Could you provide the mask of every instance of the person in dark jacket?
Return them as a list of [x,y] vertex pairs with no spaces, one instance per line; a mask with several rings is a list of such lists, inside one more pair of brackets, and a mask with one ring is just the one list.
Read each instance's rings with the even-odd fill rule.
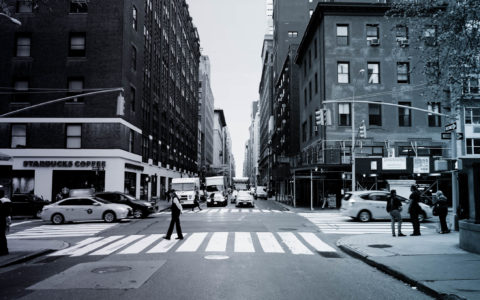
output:
[[402,205],[401,201],[398,198],[396,194],[396,190],[391,190],[388,200],[386,209],[389,213],[391,217],[391,222],[392,236],[396,237],[395,232],[395,221],[399,222],[398,223],[398,236],[401,237],[405,236],[401,231],[402,219],[401,215]]
[[171,207],[172,217],[165,239],[170,240],[171,236],[173,232],[174,226],[176,227],[177,237],[176,239],[183,239],[183,236],[180,223],[180,213],[181,215],[183,209],[181,205],[178,197],[176,194],[174,189],[173,189],[169,191],[171,202]]
[[199,197],[200,199],[199,195],[199,192],[197,188],[195,188],[194,204],[192,208],[192,211],[194,211],[195,207],[198,207],[200,211],[202,210],[200,206]]
[[442,191],[438,190],[436,194],[436,200],[435,205],[438,212],[438,216],[440,221],[441,228],[441,232],[439,233],[445,234],[450,232],[447,225],[446,218],[448,214],[448,204],[447,199],[444,195]]
[[2,190],[0,190],[0,256],[6,255],[10,254],[9,253],[6,236],[6,231],[10,224],[11,207],[10,203],[11,203],[9,199],[5,197],[5,192]]
[[421,235],[420,230],[420,226],[418,217],[421,212],[421,208],[419,204],[421,197],[420,193],[417,188],[416,185],[412,185],[411,188],[411,192],[412,192],[409,198],[410,198],[409,212],[413,228],[413,232],[410,236],[419,236]]

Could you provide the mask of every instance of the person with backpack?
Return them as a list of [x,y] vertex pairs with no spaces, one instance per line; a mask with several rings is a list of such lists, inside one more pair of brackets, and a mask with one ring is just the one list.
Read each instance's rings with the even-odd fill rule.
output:
[[389,214],[390,214],[391,218],[391,222],[392,236],[396,237],[395,232],[395,221],[399,222],[398,223],[398,236],[401,237],[405,236],[401,231],[402,219],[401,214],[402,208],[402,204],[401,202],[396,195],[396,190],[392,189],[388,198],[386,209]]
[[176,239],[183,239],[182,228],[181,230],[180,219],[180,213],[181,215],[183,209],[182,205],[181,205],[178,197],[176,194],[174,189],[171,189],[169,193],[171,201],[171,208],[172,216],[169,228],[168,229],[166,236],[164,238],[168,240],[170,240],[171,236],[173,232],[174,226],[176,227],[177,237]]
[[436,210],[440,221],[441,229],[440,233],[445,234],[450,232],[447,225],[446,218],[448,214],[448,204],[447,199],[441,190],[438,190],[436,194],[436,201],[434,206],[434,210]]
[[409,212],[413,228],[413,232],[410,236],[419,236],[421,235],[420,230],[420,225],[418,217],[421,212],[421,208],[419,204],[421,200],[421,196],[416,185],[412,185],[411,188],[410,203],[408,212]]

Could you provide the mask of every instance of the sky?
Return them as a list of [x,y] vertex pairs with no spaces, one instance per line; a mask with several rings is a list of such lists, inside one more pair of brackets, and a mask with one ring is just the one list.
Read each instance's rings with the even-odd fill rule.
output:
[[267,25],[265,0],[187,0],[191,17],[198,30],[203,55],[209,56],[211,67],[211,86],[214,97],[214,107],[224,110],[226,121],[232,140],[232,150],[236,164],[236,176],[242,176],[245,144],[249,137],[248,126],[249,128],[252,102],[259,99],[259,85],[262,71],[261,52]]

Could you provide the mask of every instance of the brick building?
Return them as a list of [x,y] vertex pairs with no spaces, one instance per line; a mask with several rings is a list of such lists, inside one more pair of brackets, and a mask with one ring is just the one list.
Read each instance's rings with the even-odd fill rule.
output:
[[0,115],[20,108],[75,94],[121,87],[124,100],[123,106],[118,92],[72,99],[0,118],[0,134],[5,138],[0,141],[0,152],[11,158],[0,162],[1,174],[6,189],[11,192],[34,193],[51,199],[64,186],[71,188],[93,187],[97,190],[112,190],[123,191],[145,199],[162,194],[172,178],[197,174],[198,80],[198,68],[200,55],[199,38],[191,19],[186,1],[158,0],[104,1],[52,1],[33,8],[30,1],[9,1],[16,10],[14,17],[23,23],[19,26],[1,21],[0,74]]

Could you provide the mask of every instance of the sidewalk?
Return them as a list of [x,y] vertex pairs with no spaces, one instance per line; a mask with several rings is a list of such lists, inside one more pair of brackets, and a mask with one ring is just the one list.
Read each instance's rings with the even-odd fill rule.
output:
[[275,202],[287,210],[289,210],[296,213],[300,213],[317,212],[338,212],[339,208],[331,208],[325,207],[327,208],[314,207],[314,208],[313,212],[310,207],[303,207],[296,206],[298,207],[293,207],[293,205],[289,205],[285,203],[278,201],[276,201],[274,197],[272,197],[267,199]]
[[0,256],[0,268],[6,267],[26,261],[46,254],[58,250],[63,249],[69,246],[69,244],[63,241],[55,240],[32,240],[10,239],[9,240],[7,235],[8,246],[9,250],[9,254],[4,256]]
[[449,234],[441,234],[426,231],[420,236],[393,237],[389,235],[379,234],[368,234],[345,237],[337,241],[337,245],[347,253],[383,271],[416,287],[426,293],[440,299],[480,299],[480,256],[463,250],[458,247],[459,241],[459,232],[453,232]]

